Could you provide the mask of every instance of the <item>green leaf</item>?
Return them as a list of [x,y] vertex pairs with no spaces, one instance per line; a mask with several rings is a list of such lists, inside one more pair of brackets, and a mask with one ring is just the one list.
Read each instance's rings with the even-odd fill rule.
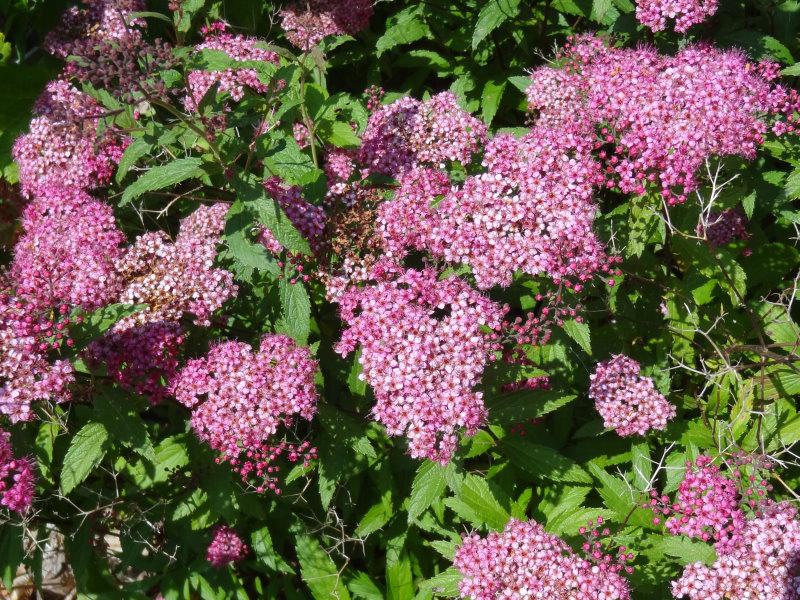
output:
[[782,345],[784,350],[791,351],[795,350],[800,344],[800,327],[794,322],[784,306],[777,304],[773,304],[763,303],[759,310],[759,313],[763,321],[765,331],[772,341]]
[[279,281],[282,314],[276,326],[279,331],[292,337],[298,344],[303,345],[307,343],[310,330],[311,310],[310,300],[304,284],[299,281],[293,284],[284,277]]
[[413,597],[413,578],[410,560],[406,552],[402,552],[395,561],[391,559],[391,553],[387,560],[386,574],[387,586],[387,600],[411,600]]
[[324,140],[337,147],[344,148],[358,148],[361,144],[361,140],[353,129],[350,124],[338,121],[323,125],[318,131],[320,137]]
[[472,49],[475,50],[482,41],[507,20],[516,17],[519,12],[520,0],[490,0],[483,5],[478,17],[472,39]]
[[252,533],[251,538],[252,547],[258,560],[271,570],[289,574],[293,574],[294,570],[289,566],[277,552],[274,547],[271,535],[268,528],[265,526]]
[[349,600],[350,596],[341,579],[337,566],[324,550],[317,540],[307,535],[297,535],[295,544],[297,555],[301,570],[301,577],[308,587],[313,597],[318,600]]
[[254,270],[266,272],[276,276],[280,274],[280,270],[275,259],[269,253],[263,245],[252,240],[251,232],[254,228],[255,217],[248,209],[242,200],[236,200],[227,212],[224,236],[230,256],[234,259],[236,272],[242,278],[247,279],[246,270]]
[[82,349],[90,342],[100,337],[117,323],[124,318],[146,309],[148,305],[111,304],[84,315],[80,324],[75,324],[70,327],[70,334],[75,343],[75,349]]
[[567,335],[575,341],[588,355],[592,356],[591,338],[589,325],[584,322],[579,322],[573,319],[564,322],[563,328]]
[[138,138],[131,143],[125,150],[117,168],[115,180],[118,183],[122,182],[129,170],[135,165],[138,160],[149,153],[153,149],[153,145],[142,138]]
[[601,482],[601,486],[598,490],[606,505],[610,509],[615,512],[618,517],[623,518],[627,517],[629,512],[635,507],[636,503],[633,497],[632,491],[625,482],[609,474],[595,463],[589,462],[589,468],[592,474]]
[[589,474],[580,466],[550,447],[533,443],[525,439],[513,436],[509,436],[500,442],[500,449],[514,465],[537,477],[543,478],[558,482],[580,483],[591,484],[593,480]]
[[495,497],[486,480],[473,474],[467,474],[455,497],[473,512],[472,521],[476,526],[485,525],[494,530],[501,530],[505,525],[510,517],[509,513],[503,507]]
[[409,522],[417,519],[435,501],[441,497],[447,486],[446,470],[451,466],[445,467],[433,461],[426,461],[420,466],[412,483],[411,493],[407,505],[408,518]]
[[800,166],[791,172],[787,178],[785,185],[785,191],[788,200],[794,200],[800,197]]
[[669,556],[679,559],[681,566],[701,562],[707,565],[713,564],[717,557],[716,553],[713,547],[705,543],[694,541],[683,536],[664,536],[662,540],[656,546],[660,551]]
[[107,388],[102,388],[95,396],[95,414],[111,436],[123,445],[151,461],[155,461],[155,452],[146,427],[143,421],[137,412],[134,399],[118,390],[114,390]]
[[25,555],[23,547],[22,527],[9,523],[5,523],[0,528],[0,574],[2,577],[2,583],[6,590],[12,590],[17,571]]
[[354,577],[349,581],[348,588],[355,598],[363,600],[384,600],[385,596],[383,592],[366,573],[360,571],[356,571]]
[[462,578],[461,573],[454,567],[450,567],[442,573],[424,581],[420,585],[421,591],[429,591],[439,596],[449,597],[454,598],[459,597],[459,590],[458,586]]
[[411,43],[430,35],[430,30],[427,24],[421,20],[421,7],[415,5],[407,8],[392,16],[387,20],[385,33],[375,42],[376,55],[380,57],[387,51],[401,45]]
[[154,167],[142,175],[124,190],[120,205],[125,205],[147,192],[159,190],[178,184],[188,179],[200,177],[205,173],[201,170],[202,160],[198,158],[182,158],[173,161],[165,165]]
[[542,416],[551,412],[573,401],[577,397],[573,395],[565,395],[560,392],[540,390],[535,391],[527,390],[521,390],[498,398],[487,403],[490,423],[506,426]]
[[62,494],[67,495],[86,479],[93,469],[99,464],[106,452],[106,442],[108,438],[108,432],[103,424],[96,422],[90,422],[75,434],[66,453],[61,473],[61,481],[60,486]]
[[501,81],[489,80],[484,86],[481,98],[482,118],[487,125],[491,125],[500,105],[507,82],[508,81]]

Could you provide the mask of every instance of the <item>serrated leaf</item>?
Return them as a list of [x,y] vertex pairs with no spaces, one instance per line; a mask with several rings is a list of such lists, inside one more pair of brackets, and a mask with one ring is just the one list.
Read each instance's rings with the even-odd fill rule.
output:
[[146,309],[148,305],[111,304],[87,314],[81,315],[82,320],[81,324],[73,324],[70,328],[70,333],[77,349],[82,349],[90,342],[100,337],[118,322],[124,318]]
[[510,436],[502,440],[500,447],[501,451],[505,454],[514,465],[537,477],[543,478],[558,482],[580,483],[591,484],[593,479],[584,469],[552,448],[542,445],[533,443],[521,438]]
[[134,182],[124,190],[121,200],[120,205],[124,206],[133,200],[148,192],[160,190],[177,184],[189,179],[199,177],[203,175],[201,158],[187,158],[177,159],[164,165],[153,167],[142,175]]
[[716,552],[713,547],[705,543],[698,541],[694,541],[683,536],[664,536],[660,543],[656,545],[660,551],[667,555],[678,559],[681,565],[686,565],[701,562],[707,565],[713,564],[717,557]]
[[153,462],[155,458],[155,452],[146,427],[136,410],[133,400],[118,390],[113,390],[106,388],[95,395],[95,415],[113,438],[121,444]]
[[347,585],[354,598],[365,600],[384,600],[385,596],[383,591],[378,586],[367,574],[361,571],[356,571],[355,575],[351,579]]
[[541,391],[521,390],[507,395],[501,396],[487,403],[489,414],[489,419],[491,423],[503,426],[510,425],[543,416],[573,401],[577,397],[573,395],[568,395],[555,391]]
[[503,507],[495,497],[486,480],[473,474],[467,474],[457,494],[456,498],[472,511],[473,524],[477,526],[486,525],[493,530],[501,530],[505,525],[510,517],[509,513]]
[[[277,263],[262,244],[257,243],[250,239],[250,230],[254,228],[255,217],[250,213],[245,205],[241,200],[237,200],[231,207],[226,216],[226,223],[224,237],[230,256],[242,267],[269,273],[276,276],[281,272]],[[238,272],[241,278],[245,273]]]
[[251,538],[252,547],[258,560],[271,570],[283,573],[294,574],[294,571],[277,552],[274,547],[271,535],[268,528],[265,526],[252,533]]
[[378,57],[382,56],[385,52],[398,46],[416,41],[431,34],[427,24],[422,21],[420,6],[411,6],[388,18],[385,33],[376,41],[375,46],[376,53]]
[[567,335],[575,341],[590,357],[592,353],[590,329],[587,323],[577,321],[573,319],[572,320],[564,321],[563,328]]
[[461,573],[454,567],[450,567],[445,571],[438,575],[424,581],[420,585],[420,590],[431,592],[438,596],[450,597],[454,598],[459,596],[459,584],[462,578]]
[[295,547],[301,570],[301,577],[308,587],[313,597],[318,600],[348,600],[350,595],[341,579],[337,566],[324,550],[317,540],[309,536],[303,535],[297,535]]
[[293,338],[298,344],[303,345],[307,343],[310,330],[311,310],[310,298],[303,283],[299,281],[293,284],[285,277],[280,280],[281,317],[277,324],[277,329]]
[[472,39],[472,49],[475,50],[481,42],[508,19],[516,17],[519,12],[520,0],[490,0],[483,5],[478,17]]
[[62,494],[67,495],[86,479],[91,472],[101,461],[106,451],[106,442],[108,438],[108,432],[103,424],[96,422],[90,422],[75,434],[66,453],[60,477],[60,487]]
[[412,483],[411,493],[407,504],[408,520],[412,521],[418,518],[436,500],[441,497],[447,487],[446,470],[451,466],[445,467],[433,461],[427,461],[420,466]]
[[138,138],[131,143],[125,150],[118,165],[115,177],[115,182],[120,183],[131,168],[135,165],[138,160],[149,153],[153,148],[152,144],[146,141],[142,138]]
[[491,125],[500,105],[507,82],[505,81],[495,81],[489,80],[484,86],[481,97],[481,101],[482,119],[487,125]]

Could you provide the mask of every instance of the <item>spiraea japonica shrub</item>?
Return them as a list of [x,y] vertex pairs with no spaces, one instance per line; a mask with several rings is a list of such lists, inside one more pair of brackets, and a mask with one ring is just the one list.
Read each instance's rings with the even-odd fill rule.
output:
[[9,84],[0,102],[0,588],[26,598],[92,598],[537,599],[800,600],[799,415],[800,122],[798,8],[794,3],[616,0],[612,2],[249,0],[35,0],[1,3],[0,73]]

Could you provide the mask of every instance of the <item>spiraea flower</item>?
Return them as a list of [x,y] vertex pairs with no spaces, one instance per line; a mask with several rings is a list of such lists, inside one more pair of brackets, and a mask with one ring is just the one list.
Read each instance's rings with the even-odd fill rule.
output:
[[245,558],[249,552],[249,548],[239,535],[229,527],[221,525],[214,528],[212,543],[207,548],[206,559],[214,568],[220,568]]
[[696,234],[707,239],[709,244],[713,247],[717,247],[726,245],[736,240],[748,239],[749,235],[747,227],[748,223],[747,219],[743,211],[738,208],[733,208],[720,211],[711,211],[706,218],[704,223],[699,223],[696,229]]
[[522,599],[605,600],[629,600],[630,594],[628,582],[619,573],[618,565],[611,560],[591,562],[579,556],[561,539],[548,533],[537,521],[523,522],[512,518],[502,532],[493,532],[484,538],[474,535],[465,537],[455,554],[454,565],[463,576],[459,586],[461,597],[473,600]]
[[18,458],[14,455],[9,432],[0,429],[0,505],[14,512],[23,513],[27,511],[33,500],[35,489],[35,462],[29,457]]
[[[195,110],[209,89],[216,85],[218,92],[228,94],[232,100],[238,102],[244,97],[245,91],[249,89],[257,93],[268,93],[271,84],[261,81],[258,71],[252,68],[229,68],[217,71],[192,71],[186,76],[189,93],[185,98],[184,102],[188,110]],[[195,47],[195,51],[210,50],[222,51],[235,61],[260,61],[277,65],[280,61],[276,53],[260,46],[260,41],[256,38],[228,33],[225,24],[218,22],[202,30],[206,39]]]
[[360,362],[364,379],[374,390],[377,402],[372,412],[376,420],[384,425],[391,436],[405,435],[408,439],[409,453],[414,458],[427,458],[445,463],[451,459],[461,430],[471,436],[484,423],[486,415],[481,392],[475,391],[485,367],[498,350],[497,334],[506,310],[474,290],[464,281],[456,277],[439,280],[433,270],[402,270],[389,268],[375,284],[364,287],[352,287],[338,298],[340,314],[347,326],[335,350],[344,356],[361,347]]
[[800,521],[797,517],[797,509],[787,503],[766,506],[752,518],[747,520],[738,537],[731,545],[720,552],[713,564],[709,566],[699,562],[686,565],[681,577],[672,583],[672,593],[677,598],[687,598],[691,600],[753,600],[758,599],[797,600],[800,596]]
[[682,33],[688,30],[691,26],[701,23],[716,13],[718,6],[718,0],[636,0],[636,17],[639,21],[654,31],[662,31],[666,29],[668,21],[674,20],[674,27],[675,31]]
[[307,51],[321,42],[325,37],[333,35],[354,34],[367,27],[373,12],[373,0],[296,0],[284,8],[280,13],[282,27],[288,40],[300,50]]
[[590,378],[589,397],[594,400],[597,409],[603,419],[605,427],[613,428],[619,436],[645,435],[650,430],[664,430],[669,420],[675,417],[676,409],[655,387],[652,379],[640,375],[640,364],[632,358],[621,354],[613,356],[610,360],[599,363]]
[[264,335],[256,352],[246,343],[230,341],[214,345],[204,357],[189,361],[174,380],[173,389],[176,399],[192,411],[191,424],[197,436],[220,454],[220,460],[227,462],[246,480],[253,478],[260,480],[259,491],[266,489],[277,490],[277,458],[282,457],[294,462],[311,458],[314,452],[306,442],[293,446],[276,438],[280,428],[288,428],[299,418],[309,420],[314,416],[318,397],[314,381],[317,364],[307,348],[299,347],[292,339],[282,335]]
[[89,96],[77,90],[66,81],[58,80],[50,82],[33,109],[38,116],[30,122],[29,132],[19,137],[14,144],[12,154],[19,167],[21,188],[28,197],[34,194],[38,186],[54,182],[65,188],[90,189],[103,185],[109,181],[127,143],[126,139],[116,136],[108,129],[102,137],[97,134],[98,116],[102,111],[99,105]]

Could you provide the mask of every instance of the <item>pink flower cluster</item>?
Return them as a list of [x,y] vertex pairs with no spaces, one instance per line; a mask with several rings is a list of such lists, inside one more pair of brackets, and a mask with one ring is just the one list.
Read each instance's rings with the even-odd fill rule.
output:
[[674,27],[675,31],[682,33],[688,30],[691,26],[701,23],[716,13],[718,6],[718,0],[636,0],[636,18],[642,23],[654,31],[664,31],[667,27],[667,19],[674,20]]
[[594,400],[597,409],[603,419],[605,427],[613,428],[620,436],[644,435],[651,430],[664,430],[669,420],[675,417],[676,409],[655,387],[652,379],[640,375],[640,364],[631,358],[618,353],[609,360],[598,364],[595,371],[590,377],[589,397]]
[[371,115],[362,139],[359,160],[370,172],[396,176],[417,166],[442,166],[449,161],[456,161],[466,164],[470,163],[474,153],[478,152],[486,141],[487,130],[485,124],[459,107],[455,95],[450,92],[441,92],[424,103],[408,96],[379,108]]
[[145,20],[134,18],[131,13],[146,10],[145,2],[141,0],[83,0],[84,8],[76,6],[70,7],[64,14],[60,25],[46,36],[43,46],[51,54],[63,58],[75,53],[77,45],[115,40],[130,36],[140,35],[137,28],[146,26]]
[[[187,76],[188,95],[183,99],[187,110],[197,110],[199,104],[207,92],[216,84],[219,93],[228,93],[233,100],[238,102],[243,98],[247,87],[258,93],[268,93],[270,85],[261,81],[258,71],[252,68],[228,68],[220,71],[191,71]],[[225,24],[218,22],[203,29],[205,40],[195,47],[195,51],[211,50],[222,51],[236,62],[257,61],[279,64],[279,58],[276,53],[259,46],[259,39],[227,33]]]
[[300,50],[308,51],[328,36],[335,35],[354,34],[368,26],[373,12],[373,0],[297,0],[281,10],[282,27],[288,40]]
[[681,577],[672,583],[672,593],[677,598],[688,598],[692,600],[796,600],[800,597],[800,522],[797,518],[797,509],[786,503],[765,506],[763,510],[754,517],[747,520],[739,535],[730,546],[720,552],[716,561],[710,566],[698,562],[686,566]]
[[563,540],[546,532],[540,524],[533,520],[526,522],[511,519],[502,532],[492,532],[485,538],[475,535],[466,537],[455,554],[454,565],[463,576],[459,586],[461,597],[473,600],[521,599],[606,600],[626,600],[630,598],[629,584],[610,561],[591,562],[575,554]]
[[35,463],[30,457],[16,458],[14,456],[9,432],[0,429],[0,504],[12,511],[23,513],[29,508],[33,500],[35,489]]
[[684,535],[706,541],[715,540],[717,549],[722,552],[726,547],[734,545],[745,522],[745,516],[740,507],[741,498],[735,481],[723,475],[710,457],[702,454],[693,462],[687,462],[685,476],[679,487],[674,504],[669,502],[669,498],[665,496],[659,498],[656,492],[652,491],[649,506],[668,517],[665,525],[672,535]]
[[[263,182],[264,187],[267,192],[279,205],[294,226],[304,238],[308,240],[313,250],[318,250],[325,228],[325,211],[320,207],[310,204],[302,198],[302,188],[298,186],[284,186],[279,177],[271,177]],[[259,240],[272,254],[279,254],[284,250],[283,246],[274,236],[268,228],[262,227],[259,234]]]
[[595,152],[602,162],[606,188],[618,188],[624,193],[642,194],[651,183],[669,203],[680,203],[699,186],[697,171],[710,157],[736,155],[752,160],[772,120],[778,119],[773,129],[777,134],[797,130],[795,111],[798,106],[798,93],[771,82],[776,76],[775,66],[768,63],[753,65],[738,51],[717,49],[706,45],[689,45],[673,56],[663,56],[650,46],[631,49],[611,48],[594,36],[581,36],[570,40],[557,57],[563,66],[544,66],[532,71],[532,82],[527,92],[530,109],[538,114],[541,123],[558,127],[564,135],[575,135],[594,141]]
[[128,140],[118,140],[110,131],[98,139],[97,128],[101,107],[90,97],[63,80],[57,80],[50,82],[33,109],[38,116],[31,121],[28,133],[19,137],[14,144],[12,154],[19,167],[21,187],[26,196],[34,195],[38,186],[52,182],[69,189],[91,189],[108,183]]
[[191,422],[196,435],[220,454],[220,459],[231,464],[245,480],[254,477],[265,482],[258,488],[276,490],[275,474],[279,468],[272,463],[282,454],[292,462],[309,459],[314,453],[305,443],[296,447],[272,440],[281,426],[290,427],[298,416],[310,420],[315,412],[318,397],[314,381],[317,364],[306,347],[298,347],[292,339],[281,335],[264,335],[257,353],[246,343],[231,341],[215,344],[205,357],[189,361],[174,380],[172,391],[178,401],[192,411]]
[[232,529],[226,526],[220,525],[213,530],[213,539],[207,549],[206,555],[206,559],[214,568],[220,568],[234,562],[237,562],[245,558],[249,552],[249,548],[239,535]]
[[706,224],[700,223],[697,227],[696,232],[698,236],[704,236],[712,247],[717,247],[726,245],[736,240],[741,240],[749,238],[749,233],[747,229],[748,221],[743,211],[738,208],[733,208],[724,210],[720,212],[712,211],[708,216]]
[[22,220],[24,231],[14,249],[14,258],[8,270],[17,294],[39,309],[65,304],[87,310],[93,310],[111,302],[121,292],[122,282],[116,265],[122,254],[123,234],[117,227],[111,207],[96,200],[79,188],[46,184],[38,186],[35,200],[24,209]]
[[124,319],[114,328],[117,332],[139,324],[159,322],[179,322],[185,313],[193,314],[195,325],[210,326],[210,316],[237,292],[231,273],[213,266],[225,221],[228,205],[221,203],[211,206],[202,206],[181,221],[180,230],[173,243],[164,232],[151,232],[141,235],[119,261],[119,270],[127,282],[117,301],[127,304],[148,304],[146,309]]
[[427,458],[444,463],[450,460],[458,440],[458,432],[463,429],[471,436],[484,423],[486,415],[481,392],[474,391],[486,365],[499,349],[497,332],[501,326],[505,309],[474,290],[464,281],[455,277],[439,280],[434,270],[393,269],[373,285],[362,288],[352,287],[339,298],[340,315],[347,326],[335,350],[343,356],[361,347],[362,376],[374,389],[377,402],[373,410],[375,419],[386,426],[389,436],[405,435],[408,439],[410,456],[417,458]]

